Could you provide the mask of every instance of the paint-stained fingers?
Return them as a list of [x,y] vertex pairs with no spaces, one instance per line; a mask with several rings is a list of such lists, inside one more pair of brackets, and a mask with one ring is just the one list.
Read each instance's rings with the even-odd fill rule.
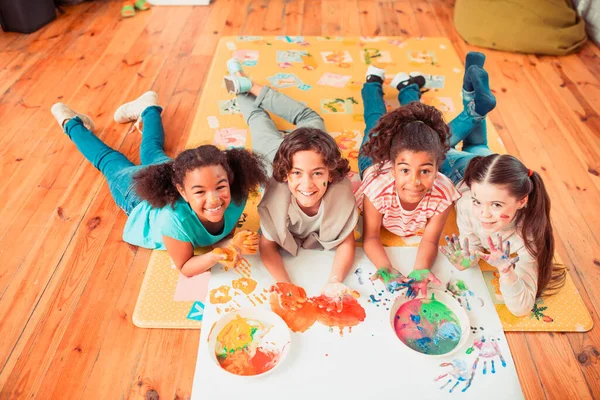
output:
[[498,251],[503,252],[503,246],[502,235],[499,233],[497,233],[498,243],[498,247],[497,245]]
[[450,260],[452,259],[452,255],[448,249],[444,246],[439,246],[439,248],[440,252]]
[[506,257],[509,257],[510,255],[510,241],[507,241],[506,244],[505,251],[504,253]]
[[452,237],[452,242],[454,243],[455,247],[455,251],[462,251],[462,250],[461,246],[460,241],[456,235],[457,234],[453,234]]
[[485,261],[489,261],[490,257],[490,255],[482,252],[481,251],[477,251],[478,256]]
[[453,254],[455,251],[455,247],[453,242],[451,238],[447,235],[445,237],[448,247]]
[[465,238],[464,241],[463,251],[463,255],[468,258],[471,255],[469,247],[469,242],[468,238]]
[[497,249],[491,236],[488,236],[488,240],[487,238],[489,249],[490,247],[490,252],[495,252]]

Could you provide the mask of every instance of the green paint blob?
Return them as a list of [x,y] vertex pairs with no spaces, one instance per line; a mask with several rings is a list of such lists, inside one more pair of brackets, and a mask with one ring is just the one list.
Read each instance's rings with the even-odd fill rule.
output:
[[457,280],[455,284],[456,284],[456,287],[462,291],[467,291],[469,290],[468,287],[465,282],[461,280]]
[[432,323],[440,323],[440,321],[450,321],[460,325],[457,317],[447,306],[440,302],[435,300],[432,295],[432,300],[423,303],[421,308],[420,313],[421,318],[425,318]]
[[470,260],[466,258],[463,258],[461,262],[461,266],[466,267],[464,268],[468,268],[470,265]]
[[392,280],[398,277],[398,274],[394,274],[389,272],[387,268],[380,268],[377,272],[377,273],[384,283],[385,284],[389,283]]
[[426,269],[423,269],[419,270],[413,270],[408,276],[409,278],[414,279],[417,281],[422,281],[431,273],[430,270]]
[[473,346],[472,348],[471,346],[468,350],[467,348],[466,354],[471,354],[474,350]]

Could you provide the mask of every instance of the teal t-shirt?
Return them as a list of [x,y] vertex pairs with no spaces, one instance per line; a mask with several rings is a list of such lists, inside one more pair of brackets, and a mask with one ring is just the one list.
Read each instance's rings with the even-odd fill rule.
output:
[[166,250],[162,236],[167,236],[180,241],[192,243],[195,248],[214,244],[225,237],[233,231],[243,211],[246,201],[239,205],[231,201],[224,214],[224,229],[219,235],[213,235],[207,231],[198,217],[186,201],[180,198],[173,208],[169,205],[159,209],[152,207],[146,200],[139,203],[131,212],[126,223],[123,234],[123,241],[138,246],[151,249]]

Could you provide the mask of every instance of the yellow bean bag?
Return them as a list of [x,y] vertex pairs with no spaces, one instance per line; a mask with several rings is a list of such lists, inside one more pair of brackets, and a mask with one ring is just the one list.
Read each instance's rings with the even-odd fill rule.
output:
[[456,0],[454,14],[455,27],[464,40],[473,45],[505,51],[552,55],[564,55],[579,50],[586,40],[584,21],[580,18],[567,0]]

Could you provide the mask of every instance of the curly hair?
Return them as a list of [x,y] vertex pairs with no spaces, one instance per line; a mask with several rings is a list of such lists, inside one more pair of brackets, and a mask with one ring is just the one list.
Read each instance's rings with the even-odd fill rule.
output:
[[400,107],[382,116],[376,125],[369,134],[369,139],[363,146],[362,152],[372,159],[375,164],[383,165],[387,161],[394,161],[399,153],[406,150],[414,152],[426,152],[432,155],[437,162],[437,167],[442,163],[449,148],[448,140],[451,135],[448,125],[446,124],[440,111],[433,107],[419,102],[413,102],[405,106]]
[[503,155],[494,154],[484,157],[478,156],[471,160],[465,172],[464,182],[470,188],[473,183],[497,185],[503,187],[516,199],[528,198],[527,206],[518,210],[515,219],[515,223],[519,230],[519,234],[523,239],[526,249],[536,260],[538,267],[538,286],[536,296],[549,295],[555,293],[563,287],[566,279],[566,270],[553,262],[555,243],[550,216],[551,202],[542,178],[537,172],[529,170],[522,162],[512,155]]
[[293,167],[293,157],[296,152],[312,150],[316,152],[322,156],[324,163],[327,167],[332,178],[332,183],[336,183],[342,180],[350,170],[348,159],[343,158],[339,148],[334,139],[329,135],[321,130],[314,128],[303,127],[295,130],[284,138],[274,158],[273,165],[273,176],[276,181],[283,183]]
[[135,188],[137,194],[156,208],[162,208],[169,204],[173,207],[180,197],[176,185],[184,186],[184,180],[187,172],[203,167],[220,165],[226,171],[230,187],[232,199],[236,204],[241,204],[248,196],[257,192],[260,186],[265,185],[268,180],[263,158],[244,149],[231,149],[223,151],[212,145],[203,145],[196,148],[186,150],[179,154],[175,160],[166,163],[150,166],[141,170],[134,176]]

